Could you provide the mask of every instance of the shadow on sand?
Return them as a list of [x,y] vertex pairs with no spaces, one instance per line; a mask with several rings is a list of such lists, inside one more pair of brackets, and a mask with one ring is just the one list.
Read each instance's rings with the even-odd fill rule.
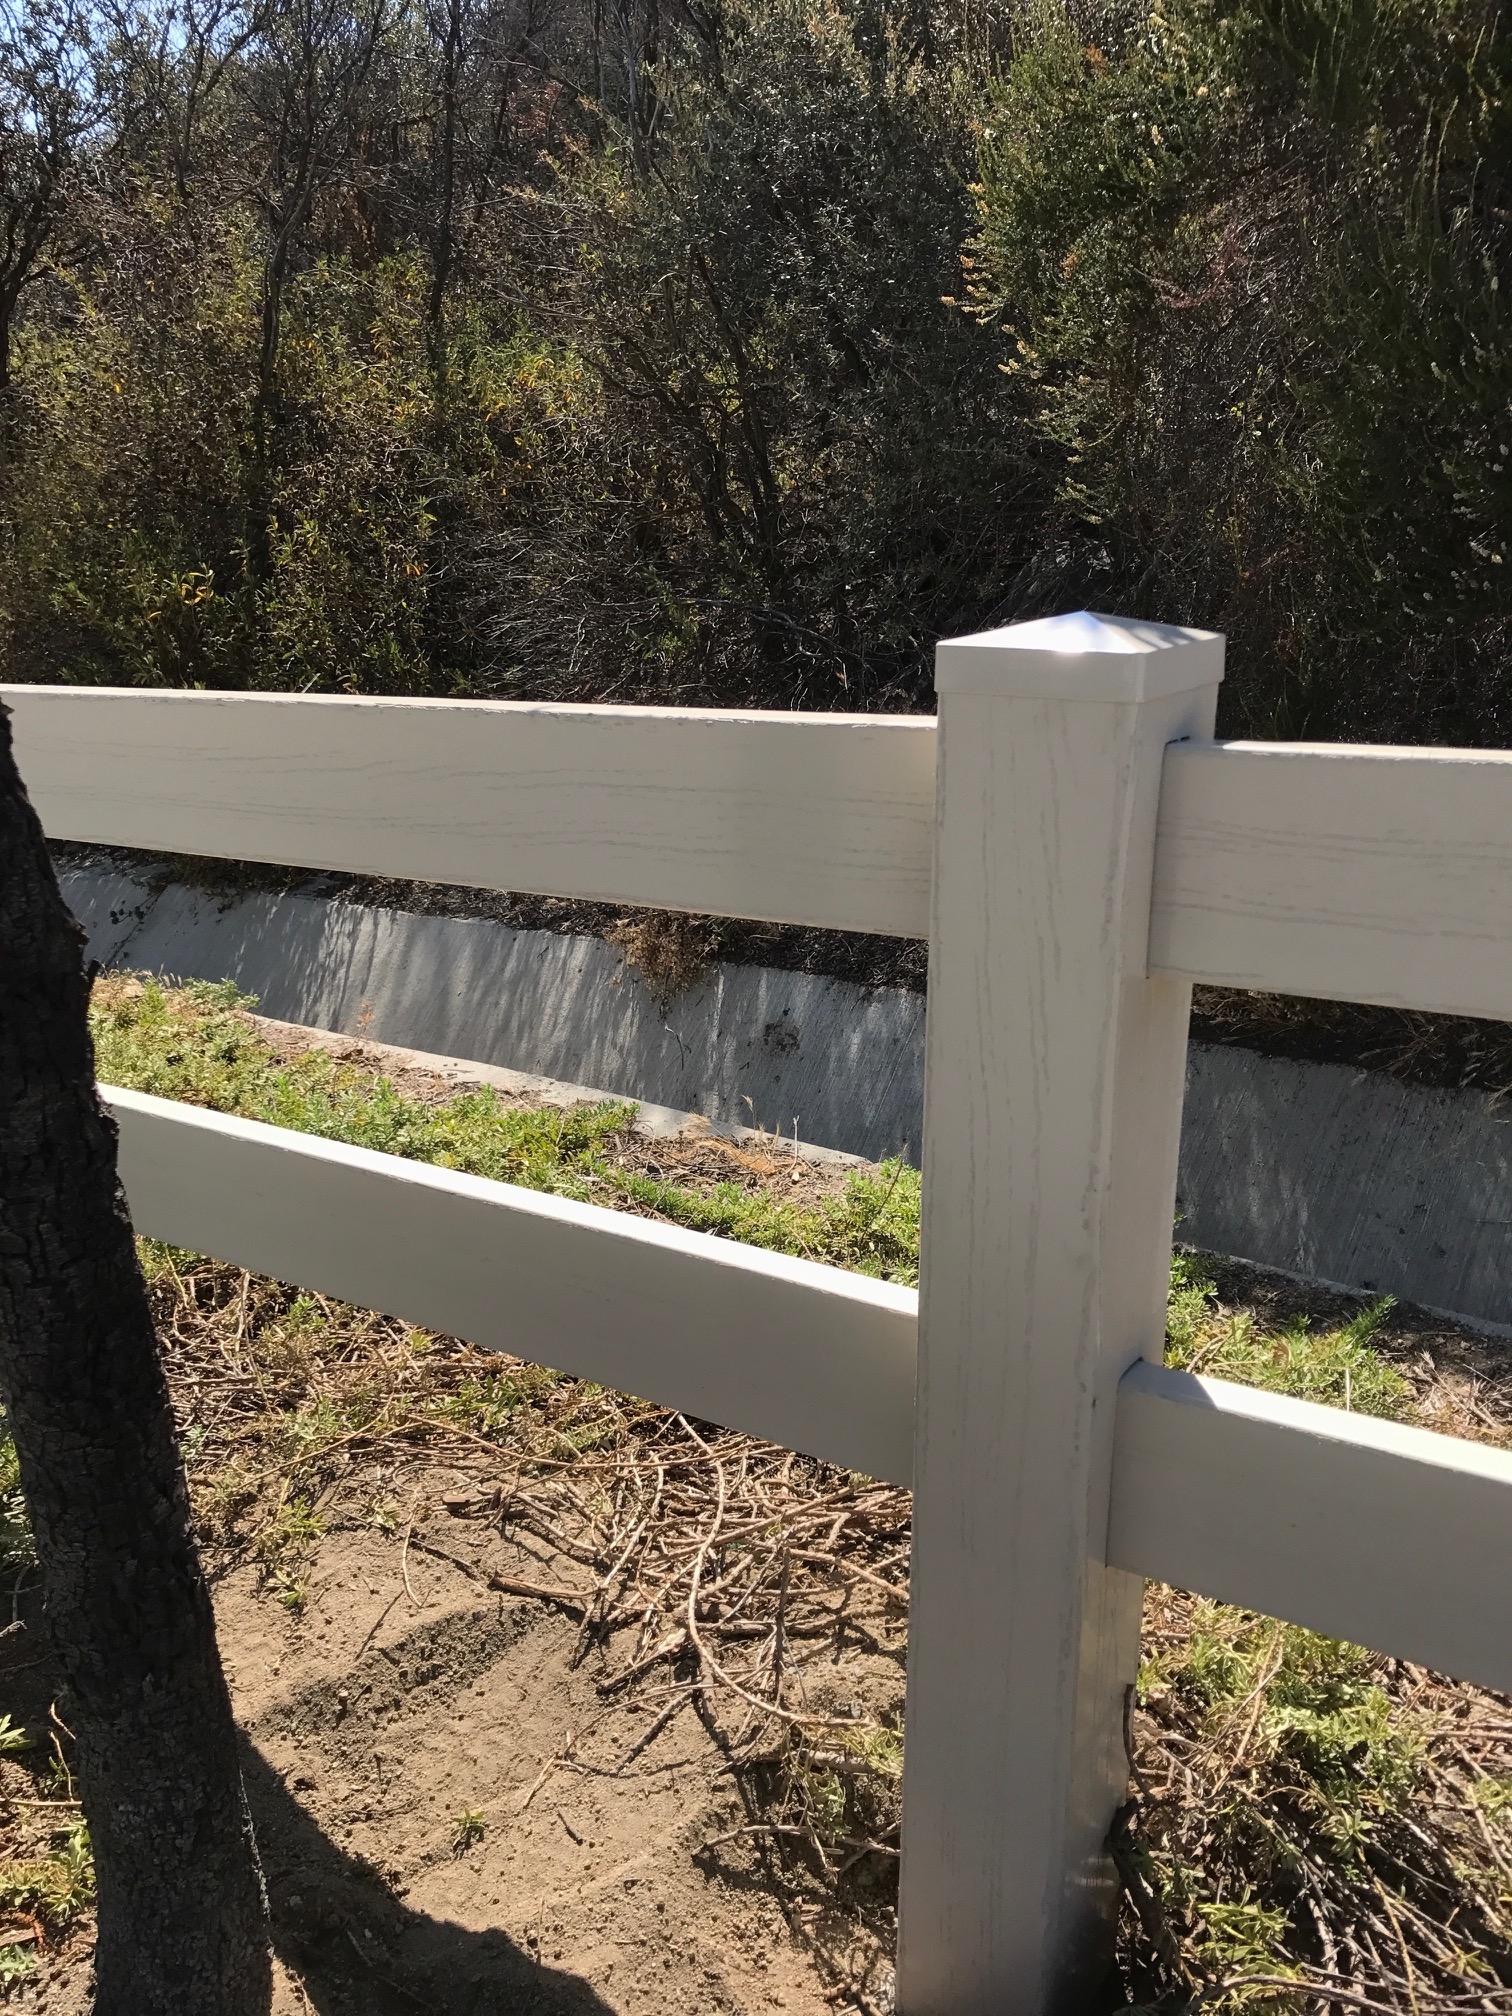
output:
[[[407,1907],[373,1866],[334,1843],[288,1789],[282,1777],[251,1742],[243,1741],[243,1772],[268,1885],[274,1950],[300,1979],[310,2006],[322,2016],[506,2016],[540,2011],[542,2016],[614,2016],[611,2007],[580,1976],[541,1965],[500,1931],[475,1931]],[[0,1634],[0,1709],[22,1727],[45,1727],[54,1689],[34,1590],[18,1623]]]

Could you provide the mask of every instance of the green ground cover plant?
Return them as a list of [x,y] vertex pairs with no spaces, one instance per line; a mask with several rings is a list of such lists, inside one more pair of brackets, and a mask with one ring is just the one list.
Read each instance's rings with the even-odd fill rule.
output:
[[918,1173],[897,1162],[849,1175],[835,1194],[808,1208],[730,1181],[699,1189],[625,1166],[608,1151],[626,1138],[636,1108],[624,1102],[561,1108],[522,1106],[485,1087],[437,1100],[406,1096],[380,1074],[343,1064],[319,1049],[285,1056],[241,1012],[249,1004],[230,983],[170,990],[153,980],[104,983],[98,992],[94,1023],[98,1074],[103,1082],[585,1201],[631,1206],[694,1229],[900,1281],[917,1279],[919,1190]]

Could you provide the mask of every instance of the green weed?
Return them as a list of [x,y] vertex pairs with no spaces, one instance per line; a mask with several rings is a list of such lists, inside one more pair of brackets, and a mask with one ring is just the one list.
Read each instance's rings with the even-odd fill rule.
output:
[[20,1482],[18,1457],[8,1424],[0,1414],[0,1572],[7,1570],[19,1571],[35,1564],[35,1550],[25,1501]]
[[[96,988],[90,1015],[100,1081],[498,1180],[575,1195],[586,1194],[595,1152],[627,1126],[634,1108],[610,1103],[561,1111],[510,1106],[490,1088],[475,1089],[435,1103],[406,1098],[386,1079],[339,1062],[318,1049],[285,1059],[242,1013],[249,1001],[230,986],[195,983],[172,990],[157,980],[108,980]],[[156,1249],[151,1264],[165,1265],[172,1249]]]
[[822,1739],[798,1726],[790,1727],[777,1751],[753,1761],[754,1783],[763,1806],[788,1833],[805,1841],[817,1867],[845,1874],[865,1886],[891,1881],[891,1850],[898,1833],[903,1754],[901,1731],[887,1725],[825,1731]]
[[1494,1821],[1504,1823],[1512,1831],[1512,1773],[1488,1775],[1475,1781],[1472,1790],[1472,1796],[1480,1810]]
[[[705,1191],[618,1167],[606,1154],[634,1119],[634,1105],[615,1102],[558,1110],[519,1107],[484,1087],[432,1102],[405,1097],[388,1080],[313,1050],[285,1060],[245,1015],[248,1001],[228,985],[169,988],[159,981],[110,979],[99,985],[92,1013],[99,1076],[104,1082],[575,1199],[625,1204],[692,1229],[898,1281],[917,1280],[919,1174],[899,1162],[851,1175],[842,1196],[805,1209],[732,1180]],[[323,1320],[312,1297],[292,1303],[277,1342],[285,1360],[296,1363]],[[176,1266],[176,1249],[154,1244],[143,1257],[150,1274]]]
[[0,1990],[23,1981],[35,1971],[35,1958],[29,1946],[13,1943],[0,1944]]
[[[1318,1908],[1347,1922],[1349,1912],[1375,1907],[1377,1871],[1400,1863],[1410,1882],[1454,1880],[1439,1848],[1410,1822],[1434,1797],[1433,1755],[1442,1727],[1434,1711],[1387,1693],[1379,1662],[1364,1649],[1211,1602],[1156,1598],[1184,1605],[1162,1651],[1144,1661],[1138,1692],[1141,1710],[1154,1726],[1156,1751],[1171,1741],[1192,1772],[1182,1801],[1148,1808],[1143,1852],[1146,1877],[1192,1963],[1207,1979],[1283,1974],[1312,1938]],[[1250,2006],[1238,1994],[1212,2003],[1217,2010]]]
[[95,1893],[94,1863],[86,1825],[81,1820],[60,1833],[53,1847],[43,1856],[0,1863],[0,1909],[34,1913],[50,1933],[62,1932],[93,1905]]
[[257,1535],[254,1552],[267,1573],[287,1572],[291,1564],[302,1558],[318,1543],[324,1532],[323,1523],[303,1499],[294,1498],[285,1502]]
[[1224,1310],[1217,1303],[1209,1270],[1198,1256],[1179,1252],[1173,1257],[1167,1335],[1167,1361],[1182,1368],[1306,1400],[1388,1418],[1399,1418],[1410,1411],[1414,1392],[1406,1377],[1372,1344],[1395,1304],[1390,1296],[1376,1300],[1340,1326],[1318,1328],[1305,1315],[1278,1329],[1261,1326],[1250,1309]]
[[523,1409],[536,1402],[559,1383],[558,1375],[543,1368],[521,1365],[464,1378],[455,1391],[437,1403],[436,1413],[475,1434],[498,1437],[513,1425]]

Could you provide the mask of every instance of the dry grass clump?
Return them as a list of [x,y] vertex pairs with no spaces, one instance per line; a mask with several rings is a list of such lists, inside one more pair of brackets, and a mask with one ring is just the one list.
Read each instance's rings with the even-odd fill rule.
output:
[[621,951],[627,964],[663,1007],[702,979],[716,953],[716,934],[709,919],[678,912],[638,910],[622,914],[606,929],[605,937]]

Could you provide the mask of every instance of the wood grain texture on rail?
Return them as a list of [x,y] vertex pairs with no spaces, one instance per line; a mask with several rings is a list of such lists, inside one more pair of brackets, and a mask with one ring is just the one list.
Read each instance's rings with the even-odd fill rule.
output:
[[940,648],[939,815],[927,1031],[918,1402],[897,2000],[900,2009],[968,2016],[1089,2008],[1110,1939],[1117,1890],[1105,1838],[1127,1784],[1122,1703],[1139,1665],[1140,1584],[1102,1563],[1118,1378],[1164,1326],[1189,999],[1181,981],[1143,974],[1163,753],[1173,737],[1210,728],[1222,663],[1221,640],[1172,629],[1086,616],[1011,628]]
[[1126,1373],[1119,1390],[1109,1554],[1112,1564],[1500,1690],[1512,1690],[1512,1607],[1504,1598],[1505,1563],[1512,1558],[1512,1452],[1142,1362]]
[[18,762],[49,837],[896,935],[926,934],[934,803],[934,723],[925,718],[175,692],[0,685],[14,716]]
[[1166,754],[1152,908],[1149,965],[1203,982],[1473,1016],[1512,1018],[1512,754],[1419,749],[1219,742],[1175,746]]
[[[911,1479],[917,1316],[914,1291],[594,1207],[114,1088],[100,1088],[121,1129],[120,1166],[137,1229],[286,1281],[566,1370],[904,1485]],[[1503,1603],[1467,1601],[1456,1564],[1512,1557],[1512,1453],[1139,1362],[1117,1389],[1108,1565],[1161,1579],[1501,1689],[1512,1689],[1512,1615]]]
[[577,1202],[115,1088],[100,1088],[120,1127],[120,1168],[137,1230],[287,1282],[601,1383],[894,1482],[907,1482],[910,1471],[918,1297],[910,1289]]
[[[14,716],[19,764],[50,837],[912,937],[928,935],[937,725],[931,718],[254,695],[0,685]],[[1512,754],[1191,741],[1166,752],[1150,918],[1148,970],[1204,982],[1471,1015],[1512,1016]]]

